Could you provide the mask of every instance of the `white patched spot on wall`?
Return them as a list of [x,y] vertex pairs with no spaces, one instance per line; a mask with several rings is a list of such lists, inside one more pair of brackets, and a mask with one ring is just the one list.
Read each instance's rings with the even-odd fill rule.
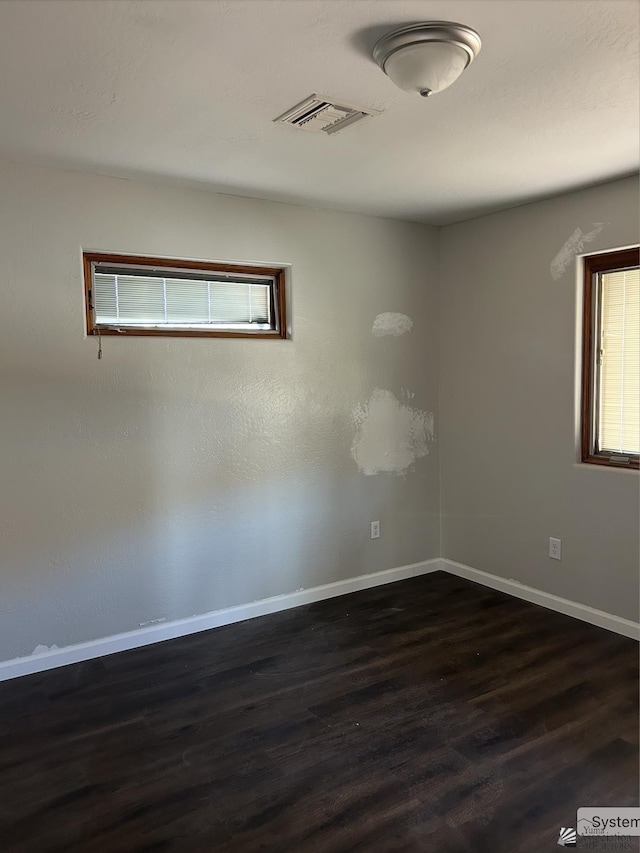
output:
[[428,443],[434,440],[434,414],[413,408],[400,402],[391,391],[375,388],[367,404],[356,406],[352,415],[355,428],[355,434],[350,452],[360,471],[368,475],[383,473],[404,474],[417,459],[426,456],[429,451]]
[[595,238],[604,229],[604,223],[593,223],[594,228],[585,234],[579,226],[571,235],[551,262],[550,269],[552,278],[557,281],[563,276],[567,269],[572,263],[576,255],[582,252],[586,244],[592,242]]
[[374,321],[372,329],[372,334],[376,337],[390,336],[399,337],[410,331],[413,325],[412,318],[405,314],[394,312],[386,312],[377,315]]
[[49,653],[58,650],[58,645],[54,644],[50,646],[41,644],[37,645],[31,655],[37,655]]

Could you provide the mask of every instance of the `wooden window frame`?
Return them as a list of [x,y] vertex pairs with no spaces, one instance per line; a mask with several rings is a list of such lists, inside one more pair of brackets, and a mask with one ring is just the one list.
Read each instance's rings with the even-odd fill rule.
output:
[[584,257],[582,334],[583,338],[582,357],[581,432],[581,461],[585,463],[621,469],[640,469],[640,456],[597,451],[597,426],[599,403],[597,396],[597,371],[596,362],[599,331],[598,324],[599,307],[597,298],[598,282],[597,274],[638,266],[640,254],[639,247],[619,250]]
[[[281,267],[256,266],[245,264],[192,261],[181,259],[149,257],[93,252],[83,252],[85,310],[87,335],[102,336],[112,335],[118,336],[207,337],[275,339],[280,340],[287,338],[286,287],[285,269]],[[261,330],[185,329],[168,328],[150,329],[132,327],[119,329],[96,326],[92,303],[93,267],[96,263],[125,266],[151,267],[167,271],[172,269],[189,270],[200,273],[227,274],[263,275],[273,278],[273,305],[276,323],[274,330]]]

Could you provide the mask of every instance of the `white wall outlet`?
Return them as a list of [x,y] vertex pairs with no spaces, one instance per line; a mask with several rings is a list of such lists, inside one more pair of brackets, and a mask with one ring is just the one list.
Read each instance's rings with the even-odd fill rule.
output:
[[371,530],[371,539],[375,539],[380,538],[381,533],[380,532],[380,520],[376,521],[372,521],[370,526]]
[[561,552],[562,554],[562,542],[560,538],[549,537],[549,556],[551,559],[560,560],[562,559]]

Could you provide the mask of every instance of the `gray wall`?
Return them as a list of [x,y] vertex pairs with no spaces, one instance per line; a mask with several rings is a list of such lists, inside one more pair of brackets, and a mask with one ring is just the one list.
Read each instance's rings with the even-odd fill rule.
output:
[[[579,302],[575,261],[555,279],[550,266],[567,240],[584,253],[638,243],[638,183],[628,179],[445,228],[441,231],[441,380],[442,554],[451,559],[635,621],[638,617],[639,535],[639,481],[637,472],[619,471],[577,464],[576,319]],[[547,558],[548,536],[562,537],[563,557],[561,563]]]
[[[637,182],[623,181],[442,229],[206,193],[15,165],[0,166],[0,660],[31,653],[38,645],[65,645],[134,629],[150,619],[170,620],[435,557],[446,557],[627,618],[637,619],[639,475],[576,465],[576,264],[556,280],[550,273],[552,260],[577,227],[590,236],[585,251],[631,244],[638,236]],[[98,362],[96,341],[84,335],[81,248],[144,254],[291,264],[292,341],[104,339],[104,359]],[[410,315],[414,328],[404,335],[373,336],[373,319],[385,311]],[[549,535],[563,538],[563,562],[546,557]],[[369,540],[369,521],[382,520],[382,539]]]
[[[0,660],[31,653],[38,644],[61,646],[136,628],[143,621],[183,617],[439,556],[439,452],[427,429],[438,402],[436,230],[417,225],[106,178],[8,164],[0,169],[0,613]],[[105,338],[103,360],[98,362],[96,340],[84,337],[81,248],[154,255],[291,264],[293,340],[286,341]],[[372,336],[373,319],[381,312],[402,312],[413,318],[413,330],[402,336]],[[382,521],[382,539],[370,541],[369,522]],[[356,445],[365,464],[359,468],[351,452]]]

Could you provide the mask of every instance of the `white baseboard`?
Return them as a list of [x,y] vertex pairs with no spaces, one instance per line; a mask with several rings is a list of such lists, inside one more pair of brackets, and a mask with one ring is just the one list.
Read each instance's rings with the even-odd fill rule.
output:
[[530,587],[512,579],[506,579],[442,557],[440,561],[440,569],[458,576],[513,596],[595,625],[636,640],[640,640],[640,624],[588,606]]
[[435,558],[421,562],[277,596],[250,603],[173,621],[148,626],[131,631],[11,660],[0,662],[0,681],[6,680],[108,655],[199,632],[268,614],[441,570],[609,630],[640,641],[640,624],[530,587],[511,579],[506,579],[445,558]]
[[0,662],[0,681],[6,680],[104,656],[195,633],[326,599],[436,571],[441,568],[439,558],[429,560],[314,587],[204,614],[148,626],[131,631],[41,653]]

